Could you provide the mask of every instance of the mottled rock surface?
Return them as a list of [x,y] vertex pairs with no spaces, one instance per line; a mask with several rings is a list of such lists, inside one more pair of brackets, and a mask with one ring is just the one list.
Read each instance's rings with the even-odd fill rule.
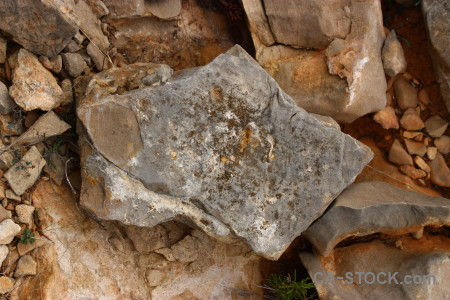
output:
[[444,198],[428,196],[405,190],[380,182],[366,182],[352,185],[341,194],[323,216],[316,221],[304,234],[322,256],[328,256],[336,245],[347,238],[353,236],[364,236],[379,232],[401,232],[405,233],[417,231],[421,227],[430,225],[437,226],[442,226],[450,223],[450,201]]
[[441,93],[448,111],[450,111],[450,50],[449,46],[450,40],[450,22],[448,21],[450,17],[450,3],[446,0],[422,0],[422,12],[425,20],[425,24],[430,42],[430,51],[433,59],[434,69],[437,74]]
[[7,59],[12,70],[12,85],[9,90],[10,95],[17,104],[24,110],[29,111],[36,109],[46,110],[47,111],[59,106],[62,100],[63,91],[62,90],[53,76],[39,61],[37,57],[28,51],[22,48]]
[[[144,87],[142,80],[146,75],[166,70],[161,65],[139,64],[98,74],[87,86],[85,95],[79,101],[77,112],[83,126],[80,130],[81,137],[83,180],[81,204],[100,218],[140,226],[153,226],[171,219],[188,220],[212,236],[229,238],[231,232],[248,243],[254,251],[270,259],[277,259],[294,239],[321,214],[334,198],[352,181],[372,156],[370,150],[339,130],[323,124],[300,108],[280,89],[276,83],[249,55],[239,48],[234,48],[230,53],[221,55],[205,67],[183,71],[161,86]],[[106,82],[112,85],[105,89]]]
[[77,25],[70,13],[71,9],[71,1],[67,0],[58,0],[54,1],[46,0],[16,0],[12,1],[8,0],[2,0],[0,3],[0,29],[12,36],[13,40],[20,44],[30,51],[43,56],[52,57],[58,54],[69,42],[78,30]]
[[285,92],[294,98],[297,104],[309,112],[330,116],[339,122],[348,123],[363,115],[383,109],[386,104],[386,97],[383,90],[387,87],[381,57],[381,49],[385,38],[382,25],[381,7],[379,1],[350,1],[334,0],[325,2],[319,0],[302,2],[266,0],[244,0],[243,5],[247,15],[256,51],[256,59],[274,78]]

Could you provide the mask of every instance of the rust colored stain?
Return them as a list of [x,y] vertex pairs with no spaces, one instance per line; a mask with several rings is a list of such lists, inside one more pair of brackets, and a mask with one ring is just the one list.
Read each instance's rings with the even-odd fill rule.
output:
[[251,130],[248,125],[244,130],[244,137],[242,141],[241,140],[241,145],[240,152],[243,153],[247,147],[251,142],[251,140],[252,130]]

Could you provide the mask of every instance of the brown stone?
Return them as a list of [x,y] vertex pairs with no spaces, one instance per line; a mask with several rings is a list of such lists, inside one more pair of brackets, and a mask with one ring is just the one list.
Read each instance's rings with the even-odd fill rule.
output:
[[414,109],[408,109],[404,114],[400,120],[400,124],[403,129],[412,131],[413,130],[419,130],[425,127],[424,123],[420,117],[416,112]]
[[447,122],[443,120],[440,116],[436,115],[429,118],[425,121],[425,128],[428,134],[432,136],[433,137],[439,137],[443,135],[447,128],[448,124]]
[[409,154],[414,155],[424,156],[426,153],[426,146],[422,143],[413,141],[406,139],[404,140],[406,147],[406,148]]
[[394,86],[395,94],[397,102],[400,108],[404,110],[408,108],[414,108],[418,105],[417,90],[402,76],[398,76],[396,82],[395,80]]
[[429,97],[428,93],[425,89],[421,89],[418,93],[418,99],[422,104],[427,105],[431,103],[431,101]]
[[439,153],[437,153],[436,158],[430,162],[431,175],[430,179],[434,184],[445,187],[450,187],[450,169],[449,169],[443,156]]
[[15,278],[19,278],[25,276],[32,275],[36,275],[37,271],[37,264],[35,260],[29,255],[24,255],[19,259],[14,275]]
[[434,160],[438,151],[437,148],[438,147],[427,147],[427,155],[430,160]]
[[437,148],[438,151],[444,155],[450,153],[450,137],[448,136],[442,135],[441,137],[437,138],[434,140],[434,144]]
[[400,171],[412,178],[415,179],[423,178],[426,177],[426,172],[409,165],[402,165],[404,166],[400,166]]
[[388,106],[383,109],[375,114],[374,117],[374,121],[378,123],[385,129],[399,129],[399,125],[397,116],[396,116],[394,108]]
[[1,278],[0,276],[0,294],[6,294],[12,291],[12,290],[14,286],[14,281],[10,278],[6,276],[2,276]]
[[395,139],[389,151],[388,159],[393,163],[400,166],[403,165],[413,165],[413,161],[411,157],[403,147],[398,139]]

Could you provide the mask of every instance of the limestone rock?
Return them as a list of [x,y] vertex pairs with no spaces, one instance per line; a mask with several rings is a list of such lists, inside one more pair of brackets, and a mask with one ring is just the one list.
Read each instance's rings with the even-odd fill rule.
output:
[[50,72],[42,66],[36,56],[24,49],[21,49],[8,59],[9,64],[12,69],[12,81],[13,85],[9,88],[10,95],[21,108],[27,111],[38,109],[46,110],[47,111],[59,106],[62,100],[62,91],[56,80]]
[[423,143],[413,141],[406,139],[404,139],[404,140],[406,147],[407,150],[409,154],[414,155],[424,156],[426,153],[427,148],[426,147]]
[[425,128],[428,134],[432,136],[433,137],[439,137],[443,135],[446,130],[449,124],[440,117],[441,116],[435,115],[426,120],[425,123]]
[[[384,39],[384,34],[381,22],[381,7],[379,1],[350,1],[334,0],[325,2],[320,0],[297,2],[285,0],[244,0],[243,5],[249,21],[258,61],[275,79],[286,93],[293,97],[297,104],[309,112],[330,116],[339,122],[348,123],[363,115],[383,109],[386,105],[386,97],[385,93],[386,83],[381,57],[381,50]],[[315,51],[307,50],[315,47]]]
[[450,42],[450,24],[448,21],[450,12],[450,8],[447,0],[422,0],[422,13],[424,17],[426,27],[431,47],[430,51],[433,61],[434,69],[438,76],[438,82],[440,87],[440,91],[446,105],[448,111],[450,111],[450,52],[448,46]]
[[14,286],[14,281],[10,278],[6,276],[2,276],[1,278],[0,276],[0,294],[5,294],[11,292]]
[[422,227],[430,225],[437,226],[449,225],[450,221],[450,203],[446,198],[427,196],[395,187],[385,183],[377,182],[366,182],[352,185],[341,194],[323,216],[310,226],[304,234],[322,256],[328,256],[336,245],[343,240],[353,236],[364,236],[379,232],[387,232],[400,230],[404,233],[416,231],[418,226]]
[[389,151],[388,159],[393,163],[400,166],[401,165],[413,165],[413,161],[411,157],[406,151],[403,147],[398,139],[395,139]]
[[37,271],[37,264],[35,260],[29,255],[23,255],[19,260],[16,268],[14,273],[14,277],[17,278],[30,275],[36,275]]
[[29,188],[33,185],[38,178],[42,169],[46,163],[44,158],[43,158],[38,150],[35,146],[32,146],[28,152],[23,156],[21,160],[12,166],[4,175],[15,194],[21,195]]
[[448,136],[442,135],[441,137],[437,138],[434,140],[434,144],[437,148],[438,151],[444,155],[450,153],[450,137]]
[[144,0],[132,0],[128,1],[114,0],[103,0],[104,4],[106,5],[110,12],[113,17],[124,17],[139,16],[143,14],[145,10],[144,9]]
[[14,236],[20,232],[21,231],[21,227],[10,219],[3,220],[5,221],[0,222],[0,243],[1,245],[8,244],[13,240]]
[[33,223],[33,214],[35,210],[36,209],[32,206],[23,204],[20,204],[15,207],[15,209],[17,214],[18,220],[21,223],[27,224],[29,228],[31,228]]
[[[80,24],[80,28],[90,41],[96,44],[101,50],[106,52],[109,46],[109,42],[107,38],[103,33],[100,25],[101,23],[88,4],[83,0],[79,0],[74,8],[74,13],[79,20]],[[72,75],[71,76],[75,77],[79,75]]]
[[13,145],[32,145],[40,142],[50,137],[62,134],[66,131],[72,127],[65,122],[60,119],[53,111],[50,111],[40,117],[26,132],[13,142]]
[[169,20],[175,18],[179,15],[181,11],[182,1],[180,0],[167,0],[163,1],[155,1],[145,2],[145,10],[150,12],[153,15],[160,19],[165,20]]
[[12,39],[23,46],[28,50],[37,54],[52,57],[58,54],[68,43],[78,30],[76,22],[70,14],[70,1],[59,1],[38,0],[34,1],[22,0],[16,0],[12,1],[6,0],[0,1],[0,29],[12,36]]
[[385,129],[399,129],[399,125],[397,116],[396,116],[394,108],[388,106],[383,109],[375,114],[374,117],[374,121],[378,123]]
[[392,30],[389,34],[385,40],[384,45],[382,51],[382,55],[383,65],[385,72],[388,76],[393,77],[400,73],[402,73],[406,71],[407,64],[404,55],[403,49],[401,44],[398,40],[394,30]]
[[413,179],[418,179],[426,177],[426,172],[420,169],[418,169],[410,165],[403,165],[399,168],[401,172],[410,177]]
[[134,246],[139,253],[147,254],[155,250],[168,246],[168,238],[167,233],[164,227],[160,225],[150,228],[146,227],[128,226],[125,229],[127,235],[132,241]]
[[11,216],[11,212],[7,210],[2,206],[0,206],[0,222],[1,222],[7,219],[10,219],[12,215]]
[[414,108],[417,106],[418,102],[418,93],[415,87],[414,87],[402,76],[398,76],[394,84],[394,88],[397,101],[398,104],[400,108],[404,110],[410,108]]
[[405,111],[405,112],[401,119],[400,120],[400,126],[406,130],[419,130],[425,127],[424,123],[420,117],[416,112],[414,109],[410,108]]
[[5,245],[0,245],[0,267],[3,263],[3,262],[7,256],[9,252],[9,250],[7,246]]
[[434,184],[445,187],[450,187],[450,169],[449,169],[443,156],[439,153],[437,153],[435,159],[431,161],[430,166],[431,171],[431,175],[430,179]]
[[4,83],[0,81],[0,114],[4,115],[10,113],[16,107],[17,107],[16,103],[12,100],[10,96],[9,97],[8,89]]
[[[277,259],[291,242],[318,217],[329,204],[355,177],[373,156],[366,147],[333,127],[326,126],[297,106],[278,86],[275,81],[240,48],[235,48],[236,57],[225,53],[206,66],[182,72],[162,85],[136,89],[144,77],[161,69],[156,65],[138,64],[97,74],[87,86],[86,93],[78,102],[77,114],[82,123],[80,143],[82,154],[83,182],[81,196],[81,204],[102,219],[115,220],[138,226],[153,226],[170,219],[188,219],[212,236],[227,238],[232,231],[251,246],[254,251],[270,259]],[[109,81],[107,89],[101,88]],[[91,143],[84,142],[87,137]],[[126,92],[125,87],[133,91]]]
[[6,58],[7,40],[5,38],[1,37],[0,38],[0,62],[1,64],[5,63],[6,59]]
[[21,197],[14,193],[11,189],[7,189],[5,193],[7,199],[9,199],[14,200],[19,202],[21,201]]
[[[61,55],[63,60],[65,70],[67,71],[70,76],[75,77],[79,76],[87,66],[87,65],[83,58],[80,54],[74,53],[64,53]],[[82,1],[78,2],[81,3]]]
[[[311,277],[322,283],[315,283],[320,299],[331,300],[363,300],[392,299],[400,300],[423,299],[446,299],[450,291],[447,284],[450,273],[450,261],[449,257],[450,247],[444,246],[434,250],[431,243],[439,243],[440,236],[434,237],[429,235],[427,244],[411,237],[402,239],[397,239],[398,243],[403,243],[402,250],[387,244],[383,241],[376,240],[372,242],[356,243],[349,246],[336,249],[328,258],[306,252],[300,254],[301,260]],[[335,281],[324,283],[327,274],[332,274]],[[420,284],[413,283],[412,278],[421,278]],[[346,282],[346,274],[352,274],[350,279]],[[375,279],[378,275],[379,282]]]
[[149,269],[146,273],[146,280],[150,287],[155,287],[162,284],[165,280],[167,276],[165,272],[160,270]]

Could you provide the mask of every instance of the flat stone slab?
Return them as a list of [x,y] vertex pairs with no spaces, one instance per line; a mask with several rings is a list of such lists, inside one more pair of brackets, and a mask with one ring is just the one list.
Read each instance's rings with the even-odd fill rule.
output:
[[[255,61],[239,47],[235,46],[227,53],[219,56],[207,66],[180,72],[167,81],[167,65],[137,64],[120,69],[113,69],[98,74],[84,87],[75,87],[76,91],[86,91],[78,101],[77,113],[82,125],[79,129],[83,178],[81,204],[100,218],[140,226],[154,226],[162,222],[175,219],[195,225],[211,235],[220,238],[235,236],[246,241],[254,251],[270,259],[277,259],[295,238],[320,216],[335,197],[352,182],[373,156],[369,148],[332,126],[322,123],[299,107]],[[151,86],[145,87],[145,82],[151,82]]]
[[364,182],[366,183],[353,184],[340,195],[326,213],[305,231],[304,235],[311,242],[321,255],[328,256],[337,244],[347,238],[364,236],[379,232],[397,234],[419,231],[425,226],[441,226],[450,224],[450,200],[445,198],[428,196],[399,188],[382,182]]

